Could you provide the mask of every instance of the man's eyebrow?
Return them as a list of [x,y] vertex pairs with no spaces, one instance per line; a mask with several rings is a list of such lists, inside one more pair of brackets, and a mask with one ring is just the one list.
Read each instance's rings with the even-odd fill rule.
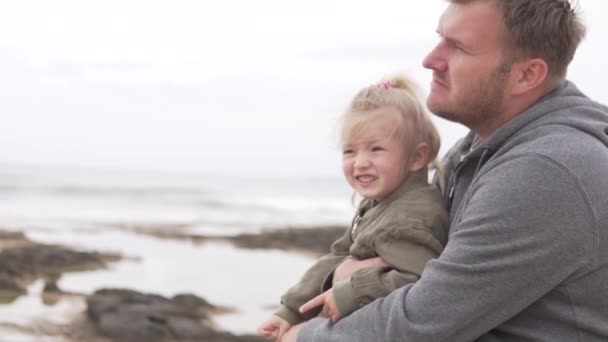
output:
[[450,43],[457,44],[461,45],[461,42],[456,39],[455,39],[451,37],[446,37],[438,27],[435,31],[439,37],[440,37],[449,41]]
[[463,46],[464,44],[459,40],[452,37],[448,37],[444,36],[442,37],[450,43],[450,44],[458,46]]
[[445,39],[452,44],[454,44],[460,46],[465,46],[465,44],[461,41],[455,38],[446,36],[442,33],[442,31],[440,27],[437,27],[435,31],[437,35],[444,39]]
[[450,37],[442,35],[439,31],[436,32],[445,40],[451,45],[461,48],[472,53],[472,49],[471,47],[460,40],[457,39],[453,37]]

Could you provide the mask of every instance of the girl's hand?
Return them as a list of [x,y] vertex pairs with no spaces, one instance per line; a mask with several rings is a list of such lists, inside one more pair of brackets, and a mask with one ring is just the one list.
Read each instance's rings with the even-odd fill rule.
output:
[[291,324],[279,316],[273,315],[270,319],[263,323],[258,329],[259,335],[269,340],[273,340],[277,342],[281,340],[286,331],[290,330]]
[[332,322],[338,321],[341,317],[341,315],[338,309],[333,292],[333,289],[329,289],[329,290],[321,294],[302,305],[299,309],[300,313],[304,313],[318,306],[323,305],[323,311],[327,317],[329,317]]

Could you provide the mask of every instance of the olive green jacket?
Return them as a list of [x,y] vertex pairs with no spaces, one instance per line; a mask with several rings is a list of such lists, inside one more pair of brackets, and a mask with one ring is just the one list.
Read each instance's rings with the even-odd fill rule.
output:
[[[281,298],[282,307],[275,313],[292,324],[296,324],[318,315],[321,307],[301,315],[298,310],[301,305],[333,286],[336,303],[342,317],[404,285],[418,280],[427,261],[438,256],[447,240],[447,212],[442,203],[442,195],[436,187],[428,183],[426,170],[408,175],[406,180],[392,193],[380,201],[363,200],[351,226],[340,239],[332,244],[330,253],[324,256],[305,272],[299,283],[288,290]],[[334,268],[346,258],[351,257],[359,260],[371,258],[381,256],[388,266],[369,267],[355,271],[349,279],[332,284],[331,280]]]

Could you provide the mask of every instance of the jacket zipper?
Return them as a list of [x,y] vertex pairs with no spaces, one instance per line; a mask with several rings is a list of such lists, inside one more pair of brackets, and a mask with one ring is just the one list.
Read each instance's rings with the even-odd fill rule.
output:
[[459,162],[450,176],[448,183],[448,194],[447,198],[446,205],[448,211],[451,210],[452,203],[454,198],[455,192],[456,179],[459,172],[461,168],[462,168],[466,161],[466,157],[465,156],[461,156]]

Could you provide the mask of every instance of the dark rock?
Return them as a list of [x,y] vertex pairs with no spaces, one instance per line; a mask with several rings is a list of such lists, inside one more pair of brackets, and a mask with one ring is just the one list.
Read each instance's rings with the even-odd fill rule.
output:
[[[25,293],[25,288],[33,279],[42,278],[48,280],[45,290],[57,290],[56,281],[63,272],[103,268],[108,260],[118,260],[118,256],[93,252],[85,252],[72,250],[68,248],[60,246],[40,244],[30,241],[20,232],[12,232],[0,231],[0,295],[4,298]],[[7,302],[1,298],[0,301]]]
[[173,336],[174,336],[178,339],[195,339],[202,340],[222,335],[208,327],[201,328],[201,323],[195,320],[187,318],[181,317],[168,317],[167,324]]
[[212,309],[216,307],[212,305],[205,300],[197,296],[190,294],[179,294],[173,297],[173,302],[180,306],[192,309]]
[[0,304],[5,304],[10,303],[20,296],[26,293],[25,289],[19,285],[17,281],[12,275],[0,272]]
[[97,323],[97,329],[100,334],[118,341],[162,341],[170,337],[167,325],[163,320],[155,319],[153,315],[148,315],[142,311],[135,315],[133,312],[122,311],[118,311],[111,314],[102,315]]
[[9,269],[19,274],[29,274],[33,275],[55,273],[65,270],[78,269],[82,267],[102,267],[105,265],[101,257],[96,253],[75,251],[62,247],[50,245],[37,245],[29,247],[8,249],[0,252],[0,265],[2,264]]
[[197,234],[195,235],[189,234],[182,231],[156,229],[158,230],[136,228],[135,231],[141,234],[149,235],[164,239],[188,240],[197,243],[205,243],[215,241],[226,241],[232,243],[241,248],[256,249],[270,249],[289,250],[298,252],[311,253],[317,255],[323,255],[329,252],[331,244],[342,236],[348,228],[345,226],[324,226],[320,227],[306,227],[275,229],[271,229],[255,234],[241,234],[234,236],[210,236]]
[[207,341],[211,342],[248,341],[266,341],[256,336],[249,336],[239,337],[226,332],[215,331],[208,319],[208,311],[216,307],[203,299],[192,294],[178,295],[171,299],[152,294],[146,294],[126,289],[103,289],[97,291],[87,299],[87,315],[98,333],[115,341]]
[[45,283],[43,288],[43,292],[57,292],[57,293],[61,292],[61,291],[57,284],[58,280],[62,277],[60,273],[48,273],[50,274],[46,275]]
[[300,228],[292,228],[277,230],[266,231],[258,234],[242,234],[232,237],[225,237],[241,248],[261,249],[268,249],[295,250],[310,252],[319,255],[323,255],[329,253],[331,244],[345,233],[347,227],[341,226],[332,226],[328,227]]
[[0,271],[0,290],[24,292],[24,290],[18,283],[12,274],[9,274],[5,272]]
[[27,240],[27,239],[23,233],[24,232],[6,231],[0,231],[0,240]]

